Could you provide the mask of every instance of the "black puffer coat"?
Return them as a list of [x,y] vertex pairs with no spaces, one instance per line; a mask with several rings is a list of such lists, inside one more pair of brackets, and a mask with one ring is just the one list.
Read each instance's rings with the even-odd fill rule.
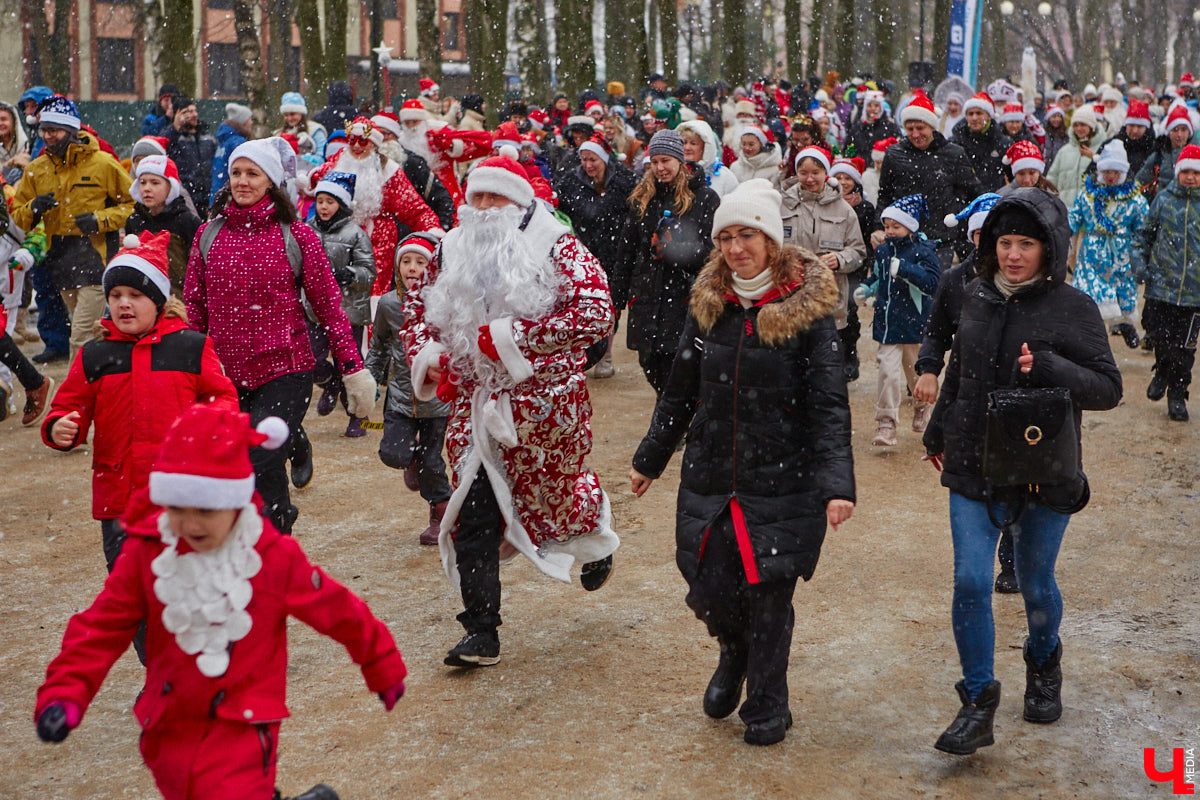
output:
[[1014,140],[993,121],[982,131],[978,133],[971,131],[967,120],[963,119],[956,123],[952,130],[950,141],[962,147],[968,156],[976,177],[982,185],[982,191],[995,191],[1006,184],[1008,170],[1002,160]]
[[[622,249],[625,239],[625,225],[629,215],[628,196],[638,182],[630,169],[618,164],[614,158],[606,167],[604,193],[599,195],[592,180],[579,166],[561,175],[554,185],[559,201],[558,209],[570,218],[576,235],[600,262],[609,278],[610,286],[614,283],[612,277],[623,256]],[[624,308],[629,297],[613,294],[615,308]]]
[[[675,215],[673,189],[670,184],[656,183],[656,192],[642,217],[631,211],[626,224],[623,262],[616,271],[612,289],[613,297],[629,297],[627,346],[631,349],[666,354],[675,354],[687,314],[688,298],[694,281],[714,247],[712,240],[712,221],[721,198],[706,183],[703,168],[688,163],[685,167],[691,172],[689,187],[695,196],[691,207],[684,215]],[[666,211],[672,211],[670,218],[663,215]],[[665,231],[659,233],[660,222]]]
[[327,92],[327,105],[319,111],[312,115],[311,119],[324,127],[331,134],[335,131],[344,129],[345,125],[357,115],[357,110],[354,104],[355,97],[353,89],[344,81],[338,80],[330,83]]
[[955,214],[984,191],[963,148],[946,140],[940,133],[934,132],[932,141],[926,150],[919,150],[906,139],[888,148],[881,166],[880,185],[876,208],[882,210],[899,198],[914,193],[925,194],[930,214],[929,219],[920,229],[931,240],[936,239],[946,243],[961,239],[965,242],[964,228],[947,228],[942,221],[947,214]]
[[919,375],[929,373],[939,376],[945,366],[945,354],[951,349],[954,337],[957,332],[963,301],[969,285],[976,276],[975,267],[976,251],[972,252],[965,260],[942,273],[933,299],[930,313],[914,370]]
[[848,136],[848,152],[853,146],[853,155],[869,160],[875,143],[881,140],[891,137],[902,139],[905,134],[893,119],[884,115],[872,122],[861,119],[851,124]]
[[171,202],[157,215],[151,215],[142,203],[136,203],[134,212],[125,222],[125,233],[137,235],[145,231],[157,233],[167,231],[171,234],[168,249],[168,273],[173,293],[181,296],[189,257],[196,232],[201,224],[200,218],[188,208],[186,199],[181,195]]
[[[1011,387],[1066,387],[1074,400],[1074,425],[1079,432],[1082,410],[1106,410],[1116,406],[1122,395],[1122,382],[1109,345],[1108,331],[1093,300],[1065,282],[1070,235],[1065,206],[1057,197],[1036,188],[1024,188],[997,202],[981,232],[977,270],[981,273],[968,287],[946,377],[923,440],[929,454],[945,453],[942,485],[973,500],[986,499],[982,471],[988,396],[993,389]],[[991,225],[1014,205],[1025,208],[1037,218],[1049,240],[1046,256],[1051,270],[1047,279],[1006,299],[993,284],[986,260],[990,252],[993,266],[997,238]],[[1075,481],[1062,487],[1042,488],[1039,495],[1054,506],[1067,507],[1081,501],[1087,480],[1081,468]],[[1033,369],[1028,375],[1019,372],[1018,357],[1025,342],[1034,354]]]
[[659,477],[686,431],[687,439],[677,503],[677,564],[686,579],[695,580],[705,532],[736,495],[742,508],[760,580],[812,577],[826,530],[825,506],[830,499],[855,500],[850,412],[838,335],[831,315],[839,295],[832,273],[790,245],[782,251],[791,275],[800,275],[801,284],[783,297],[774,292],[747,310],[727,294],[728,268],[708,266],[697,280],[686,325],[668,385],[657,404],[650,429],[637,450],[632,466],[647,477]]

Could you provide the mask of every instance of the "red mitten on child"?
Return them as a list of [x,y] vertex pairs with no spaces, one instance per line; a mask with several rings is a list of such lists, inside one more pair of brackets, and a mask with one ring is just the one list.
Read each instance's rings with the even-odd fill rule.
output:
[[52,743],[62,742],[74,728],[78,727],[82,718],[82,710],[76,703],[69,701],[56,701],[51,702],[39,715],[37,721],[37,734],[42,741]]

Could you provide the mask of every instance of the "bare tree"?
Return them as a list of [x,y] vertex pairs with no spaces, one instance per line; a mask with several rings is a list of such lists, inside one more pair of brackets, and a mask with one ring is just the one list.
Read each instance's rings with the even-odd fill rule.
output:
[[507,59],[508,0],[464,0],[462,7],[465,18],[468,57],[474,90],[484,97],[494,114],[503,102],[505,77],[504,70]]
[[28,17],[32,49],[32,70],[34,80],[48,85],[57,92],[68,93],[72,90],[71,81],[71,57],[62,56],[75,51],[70,47],[69,26],[71,4],[67,2],[55,2],[53,14],[53,30],[48,25],[45,7],[36,3],[22,3]]
[[[195,25],[192,0],[151,0],[140,7],[143,13],[142,26],[144,34],[155,47],[154,71],[159,83],[173,82],[182,93],[195,98],[196,90],[195,57],[196,45],[194,38]],[[70,5],[64,2],[55,5]]]
[[592,36],[593,18],[591,0],[556,0],[556,74],[560,90],[573,99],[584,89],[594,87],[596,80],[596,68]]
[[254,16],[255,0],[232,0],[242,86],[254,115],[254,131],[259,137],[267,133],[266,119],[267,99],[266,85],[261,60],[261,45],[258,35],[258,28]]
[[417,51],[420,73],[431,78],[436,82],[440,82],[442,75],[441,38],[441,27],[438,15],[438,0],[416,0],[417,15]]
[[678,10],[676,0],[656,0],[659,16],[659,29],[661,38],[663,74],[668,84],[674,86],[678,81],[678,39],[679,33]]

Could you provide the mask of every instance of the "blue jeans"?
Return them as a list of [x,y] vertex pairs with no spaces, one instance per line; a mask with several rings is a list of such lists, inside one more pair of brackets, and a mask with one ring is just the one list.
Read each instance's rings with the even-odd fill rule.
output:
[[[993,667],[995,638],[992,610],[993,562],[1000,532],[989,520],[986,503],[951,492],[949,509],[954,552],[953,630],[968,695],[973,699],[994,679]],[[1057,555],[1070,517],[1031,503],[1012,527],[1016,576],[1024,599],[1029,630],[1030,652],[1036,663],[1043,663],[1057,647],[1062,611],[1062,600],[1054,576]],[[997,517],[1008,513],[1005,503],[996,506]]]
[[38,264],[30,272],[29,277],[30,283],[35,291],[38,310],[37,331],[47,350],[66,354],[69,350],[69,327],[67,306],[54,286],[48,271],[43,265]]

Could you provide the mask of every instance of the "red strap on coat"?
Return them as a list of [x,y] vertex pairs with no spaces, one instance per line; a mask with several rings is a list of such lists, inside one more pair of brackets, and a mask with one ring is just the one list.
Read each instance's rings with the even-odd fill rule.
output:
[[735,497],[730,500],[731,519],[733,524],[736,540],[743,564],[748,583],[752,585],[760,583],[756,562],[739,500]]

